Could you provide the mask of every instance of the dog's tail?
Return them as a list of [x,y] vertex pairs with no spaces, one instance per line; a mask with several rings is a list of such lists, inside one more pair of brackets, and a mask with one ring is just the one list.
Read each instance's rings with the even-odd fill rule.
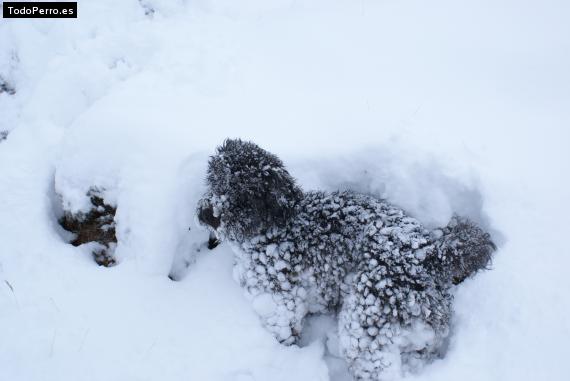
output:
[[462,282],[467,278],[472,276],[480,270],[489,268],[491,261],[493,252],[496,250],[496,246],[491,239],[490,235],[468,218],[454,215],[448,225],[435,231],[437,239],[436,241],[437,253],[438,258],[443,268],[441,270],[445,272],[451,281],[456,285]]

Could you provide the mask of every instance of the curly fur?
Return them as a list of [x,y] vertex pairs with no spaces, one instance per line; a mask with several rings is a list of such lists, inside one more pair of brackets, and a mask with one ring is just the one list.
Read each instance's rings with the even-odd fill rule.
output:
[[448,334],[452,307],[451,287],[488,265],[494,246],[488,235],[466,218],[455,217],[447,227],[431,232],[399,208],[383,200],[351,192],[302,192],[278,158],[252,143],[239,140],[226,140],[210,160],[207,179],[208,191],[199,203],[197,213],[199,222],[208,227],[219,239],[231,242],[236,256],[234,275],[249,296],[264,325],[283,344],[294,344],[300,336],[304,317],[309,313],[338,312],[341,350],[355,379],[387,379],[401,370],[436,356]]

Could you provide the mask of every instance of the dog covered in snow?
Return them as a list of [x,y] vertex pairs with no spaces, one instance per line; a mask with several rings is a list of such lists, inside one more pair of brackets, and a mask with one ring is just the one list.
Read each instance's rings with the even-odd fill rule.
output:
[[452,287],[488,265],[495,247],[488,234],[466,218],[454,217],[447,227],[429,231],[398,207],[383,200],[351,192],[304,192],[297,185],[279,158],[253,143],[239,140],[226,140],[210,159],[207,176],[208,191],[200,201],[197,210],[198,222],[210,229],[217,239],[231,242],[236,256],[234,275],[249,296],[264,325],[281,342],[288,345],[296,343],[300,335],[304,317],[312,313],[338,313],[340,349],[354,378],[360,380],[390,379],[405,369],[410,369],[438,355],[448,335],[452,306]]

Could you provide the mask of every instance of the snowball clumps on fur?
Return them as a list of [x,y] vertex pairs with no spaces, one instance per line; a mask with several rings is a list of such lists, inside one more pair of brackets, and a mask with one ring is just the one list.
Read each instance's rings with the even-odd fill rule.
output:
[[304,317],[309,313],[339,311],[339,328],[341,352],[347,360],[354,378],[361,380],[385,379],[407,367],[414,367],[438,355],[448,334],[452,307],[451,287],[488,265],[494,246],[488,235],[469,220],[457,217],[447,227],[432,233],[398,207],[383,200],[351,192],[301,192],[279,158],[252,143],[228,139],[210,160],[207,180],[209,189],[198,205],[197,218],[220,239],[230,241],[236,256],[234,275],[253,302],[254,308],[265,326],[283,344],[293,344],[299,339]]

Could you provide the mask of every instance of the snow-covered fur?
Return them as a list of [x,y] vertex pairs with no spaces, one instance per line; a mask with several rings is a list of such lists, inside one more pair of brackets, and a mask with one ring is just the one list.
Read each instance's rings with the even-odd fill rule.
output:
[[356,380],[389,379],[406,367],[413,367],[437,355],[449,331],[452,298],[450,288],[488,265],[494,246],[489,236],[466,218],[455,217],[447,227],[430,232],[401,209],[383,200],[351,192],[302,192],[278,158],[252,143],[239,140],[226,140],[210,160],[207,177],[208,191],[199,203],[197,213],[199,222],[208,227],[219,239],[231,242],[236,255],[234,274],[250,298],[264,325],[284,344],[294,344],[299,337],[305,316],[309,313],[338,312],[341,350]]

